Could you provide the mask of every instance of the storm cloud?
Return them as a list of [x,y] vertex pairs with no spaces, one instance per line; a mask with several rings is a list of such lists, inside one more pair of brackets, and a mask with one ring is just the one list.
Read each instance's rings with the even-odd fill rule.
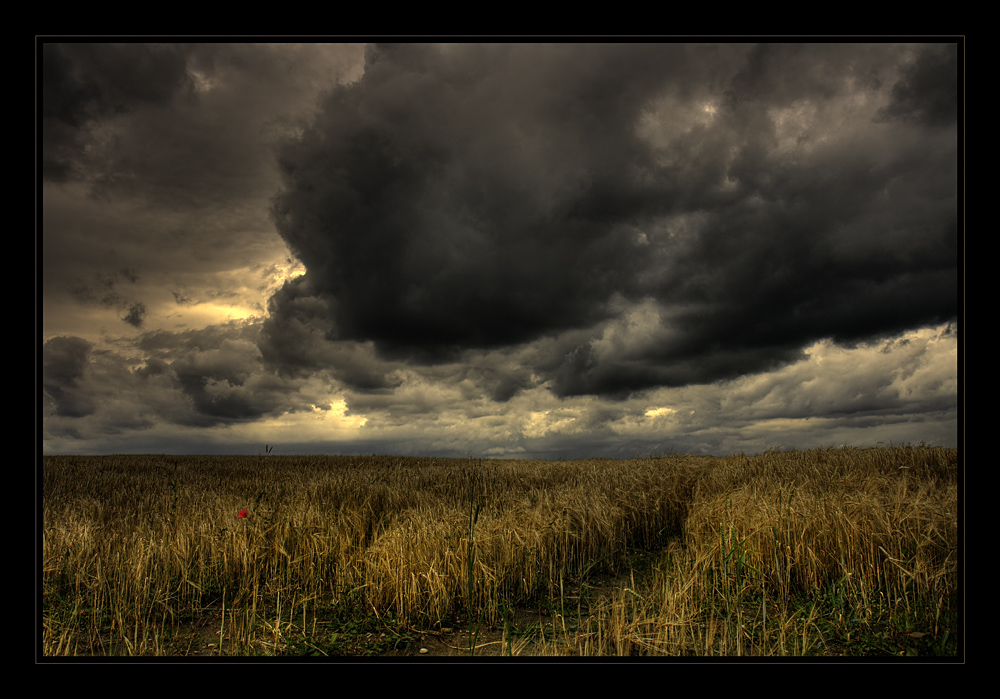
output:
[[[278,151],[284,184],[271,209],[278,231],[308,271],[272,300],[271,324],[285,323],[307,303],[323,310],[315,325],[329,342],[372,342],[380,359],[425,364],[457,361],[469,350],[510,348],[550,338],[558,350],[533,364],[559,395],[621,395],[651,387],[706,383],[777,368],[802,357],[802,349],[825,337],[851,344],[957,318],[958,303],[955,96],[958,78],[955,46],[761,45],[503,45],[380,45],[367,48],[363,79],[328,91],[310,124]],[[495,394],[505,398],[526,384],[514,382]]]
[[41,40],[38,52],[41,332],[39,373],[43,442],[50,452],[241,452],[265,441],[281,451],[559,457],[688,451],[721,454],[772,447],[917,441],[953,444],[958,437],[958,340],[964,222],[960,215],[963,43],[526,42],[437,44],[237,43]]

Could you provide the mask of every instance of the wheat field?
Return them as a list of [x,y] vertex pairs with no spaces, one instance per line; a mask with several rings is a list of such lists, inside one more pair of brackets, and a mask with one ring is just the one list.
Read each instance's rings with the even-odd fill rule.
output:
[[911,656],[962,657],[958,450],[923,446],[837,448],[717,457],[674,455],[624,460],[532,461],[366,456],[45,456],[41,466],[40,609],[40,656],[408,656],[426,652],[431,641],[450,654],[518,656]]

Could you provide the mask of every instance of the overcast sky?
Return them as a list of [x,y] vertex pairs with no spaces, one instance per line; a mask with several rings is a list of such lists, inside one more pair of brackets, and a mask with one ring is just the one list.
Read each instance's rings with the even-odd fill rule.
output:
[[40,425],[43,453],[260,453],[341,453],[539,458],[695,453],[726,454],[790,448],[911,443],[957,446],[961,223],[959,201],[960,46],[953,43],[651,43],[449,45],[50,43],[39,42]]

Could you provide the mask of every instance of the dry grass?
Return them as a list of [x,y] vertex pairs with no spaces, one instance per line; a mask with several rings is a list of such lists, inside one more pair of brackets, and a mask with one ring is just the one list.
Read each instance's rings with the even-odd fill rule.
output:
[[[359,615],[369,615],[399,640],[412,627],[440,629],[464,621],[507,630],[502,648],[527,652],[529,637],[512,638],[506,615],[519,608],[546,609],[554,621],[546,639],[534,639],[533,652],[605,655],[775,655],[956,652],[958,567],[957,450],[920,447],[837,449],[716,458],[683,456],[625,461],[545,462],[374,457],[45,457],[43,464],[43,655],[167,655],[183,653],[184,632],[212,612],[214,652],[248,655],[344,651],[341,641]],[[596,594],[598,576],[615,582]]]

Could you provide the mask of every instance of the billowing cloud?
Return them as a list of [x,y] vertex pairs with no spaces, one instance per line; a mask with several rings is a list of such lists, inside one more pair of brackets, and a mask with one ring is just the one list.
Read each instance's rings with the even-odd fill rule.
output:
[[957,439],[957,319],[959,303],[959,45],[944,42],[913,44],[588,43],[574,44],[120,44],[44,41],[40,51],[43,442],[47,451],[245,451],[264,441],[285,451],[551,457],[622,456],[675,450],[722,454],[785,445],[806,446],[907,440],[954,444]]
[[[958,80],[953,46],[779,46],[625,45],[369,46],[363,79],[331,89],[311,122],[279,150],[284,185],[272,208],[276,227],[308,272],[273,299],[271,325],[282,326],[308,306],[322,341],[372,343],[380,360],[421,364],[459,361],[465,352],[542,343],[533,369],[559,394],[623,395],[650,387],[706,383],[774,369],[800,358],[805,347],[826,337],[850,344],[957,317],[957,186],[955,125],[940,114]],[[505,399],[528,383],[519,379],[494,392]],[[300,355],[303,342],[286,353],[275,345],[276,357]]]

